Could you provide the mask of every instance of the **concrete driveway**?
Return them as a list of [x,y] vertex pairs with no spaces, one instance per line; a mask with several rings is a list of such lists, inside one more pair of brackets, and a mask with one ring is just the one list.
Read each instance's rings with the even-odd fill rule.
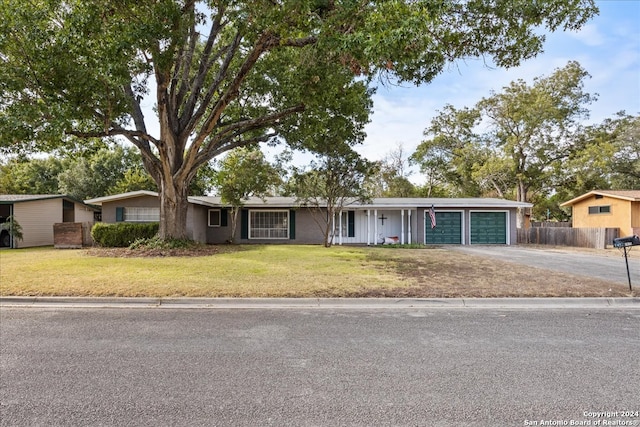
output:
[[[565,249],[554,247],[547,248],[526,246],[499,246],[467,245],[451,247],[455,250],[480,256],[495,258],[524,265],[561,272],[597,278],[624,284],[628,283],[626,267],[623,252],[617,249],[612,249],[599,251],[591,250],[582,250],[578,248],[569,248]],[[629,268],[632,286],[640,288],[640,247],[634,247],[628,252]]]

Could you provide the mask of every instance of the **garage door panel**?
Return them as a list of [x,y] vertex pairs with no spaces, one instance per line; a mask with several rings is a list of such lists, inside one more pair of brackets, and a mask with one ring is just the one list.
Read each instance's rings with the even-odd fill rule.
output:
[[470,244],[507,244],[507,218],[505,212],[472,212],[470,218]]
[[462,216],[460,212],[436,212],[436,227],[431,229],[431,222],[428,216],[425,220],[425,240],[427,244],[462,244]]

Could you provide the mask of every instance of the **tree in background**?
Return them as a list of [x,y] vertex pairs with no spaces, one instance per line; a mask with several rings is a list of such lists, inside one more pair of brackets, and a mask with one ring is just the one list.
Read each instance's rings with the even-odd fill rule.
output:
[[[472,109],[456,110],[450,106],[434,120],[427,132],[434,137],[422,143],[414,156],[422,165],[438,164],[442,166],[441,173],[446,180],[460,186],[469,197],[492,192],[500,197],[511,196],[520,202],[529,202],[531,194],[550,192],[554,172],[570,155],[575,148],[577,136],[581,134],[581,121],[589,116],[586,107],[595,97],[583,91],[583,81],[589,74],[576,62],[569,62],[564,68],[558,69],[549,76],[536,78],[531,86],[521,80],[514,82],[500,92],[483,99]],[[518,227],[524,223],[524,213],[521,209],[518,216]],[[470,183],[476,187],[471,195]]]
[[615,118],[607,119],[603,123],[587,127],[579,140],[579,149],[568,159],[562,185],[568,191],[568,195],[572,198],[594,189],[606,189],[619,190],[640,189],[640,116],[631,116],[622,112],[617,114]]
[[231,205],[231,222],[229,242],[233,242],[237,226],[238,215],[245,202],[251,197],[264,197],[272,195],[271,191],[282,184],[281,173],[266,160],[263,153],[255,147],[242,147],[230,152],[217,163],[218,168],[214,176],[214,185],[223,203]]
[[442,111],[438,111],[438,115],[432,119],[430,126],[424,131],[424,135],[430,137],[418,145],[415,152],[411,156],[411,160],[420,166],[420,170],[426,177],[427,197],[441,190],[448,197],[475,197],[481,195],[482,191],[472,174],[475,166],[486,155],[479,155],[482,150],[479,144],[480,136],[476,131],[481,119],[478,109],[463,108],[459,110],[450,105],[446,105]]
[[406,151],[401,143],[398,143],[395,149],[391,150],[382,160],[378,162],[378,172],[375,178],[373,193],[375,197],[414,197],[416,194],[416,189],[409,179],[411,172],[409,169],[409,160]]
[[63,172],[68,161],[52,157],[41,159],[39,158],[31,159],[20,157],[0,164],[0,194],[59,194],[58,179],[58,175]]
[[[89,199],[117,193],[118,189],[125,187],[125,180],[127,175],[141,169],[141,160],[138,151],[133,148],[125,148],[120,146],[102,148],[89,156],[70,159],[65,170],[58,175],[58,193],[69,195],[81,200]],[[155,190],[155,185],[150,179],[140,181],[141,185],[135,189]]]
[[[285,141],[295,148],[314,149],[318,131],[335,121],[357,133],[367,121],[371,94],[366,85],[378,78],[418,84],[431,81],[448,64],[462,58],[489,56],[498,67],[512,67],[542,51],[544,36],[538,31],[541,26],[550,30],[579,28],[598,11],[592,0],[551,0],[523,5],[519,2],[419,1],[318,1],[276,2],[264,0],[222,1],[124,0],[116,3],[94,0],[55,0],[44,2],[1,1],[0,16],[0,147],[8,151],[33,150],[48,151],[68,143],[70,137],[124,137],[140,150],[145,168],[160,190],[160,238],[186,238],[187,189],[201,167],[225,151],[262,142]],[[158,133],[150,132],[142,106],[153,104]]]
[[371,197],[371,186],[369,181],[376,175],[378,165],[363,158],[353,150],[342,150],[318,154],[308,167],[299,170],[295,170],[287,186],[287,194],[297,197],[298,205],[309,208],[316,223],[323,232],[325,246],[329,247],[333,244],[334,236],[343,230],[336,230],[336,216],[351,204],[368,202]]

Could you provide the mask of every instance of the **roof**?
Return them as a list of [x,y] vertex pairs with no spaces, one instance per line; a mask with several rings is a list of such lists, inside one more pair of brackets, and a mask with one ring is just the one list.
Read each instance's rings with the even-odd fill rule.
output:
[[[57,199],[57,198],[70,200],[76,203],[85,204],[81,201],[71,196],[59,194],[4,194],[0,196],[0,205],[7,205],[24,202],[30,202],[42,200]],[[94,209],[94,207],[89,207]]]
[[[344,206],[353,209],[404,209],[427,208],[432,206],[436,209],[449,208],[526,208],[533,207],[532,203],[520,202],[495,198],[374,198],[368,203],[360,203],[356,202],[348,203]],[[276,208],[289,208],[301,205],[295,197],[251,197],[243,202],[243,206],[249,208],[271,207]],[[146,196],[156,197],[160,195],[156,192],[144,190],[135,191],[85,200],[87,204],[100,205],[104,203]],[[187,200],[191,203],[211,207],[220,207],[229,206],[228,202],[223,204],[221,196],[189,196]]]
[[[534,206],[530,203],[493,198],[375,198],[369,203],[348,203],[344,206],[353,209],[409,209],[422,208],[434,206],[435,209],[452,208],[526,208]],[[274,208],[289,208],[301,205],[295,197],[251,197],[243,202],[244,207],[251,208],[269,207]],[[100,205],[106,202],[110,202],[145,196],[158,197],[158,193],[144,190],[86,200],[85,203]],[[190,203],[212,207],[220,207],[229,206],[228,202],[223,204],[221,197],[211,196],[189,196],[188,200]]]
[[392,208],[429,207],[433,206],[434,209],[443,208],[485,208],[489,207],[494,208],[528,208],[534,205],[526,202],[520,202],[503,199],[493,198],[375,198],[368,204],[363,205],[363,207],[372,208]]
[[102,203],[121,200],[125,199],[134,198],[145,196],[157,197],[160,195],[156,192],[145,190],[136,191],[107,196],[100,197],[92,199],[85,200],[84,203],[96,205],[102,205]]
[[640,201],[640,190],[594,190],[587,193],[563,203],[559,206],[570,206],[590,197],[596,195],[605,196],[613,198],[635,202]]
[[[267,197],[263,198],[257,197],[251,197],[244,201],[243,202],[243,206],[249,208],[264,207],[285,208],[299,205],[295,197]],[[214,207],[229,206],[229,203],[223,203],[221,197],[205,196],[190,196],[189,199],[190,202]]]

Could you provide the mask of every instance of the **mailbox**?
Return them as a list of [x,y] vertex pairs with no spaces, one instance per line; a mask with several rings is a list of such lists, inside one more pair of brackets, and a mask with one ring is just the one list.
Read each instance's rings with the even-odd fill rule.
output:
[[619,248],[621,248],[631,246],[636,246],[640,245],[640,237],[637,235],[631,235],[633,236],[628,236],[614,239],[613,242],[614,247]]

